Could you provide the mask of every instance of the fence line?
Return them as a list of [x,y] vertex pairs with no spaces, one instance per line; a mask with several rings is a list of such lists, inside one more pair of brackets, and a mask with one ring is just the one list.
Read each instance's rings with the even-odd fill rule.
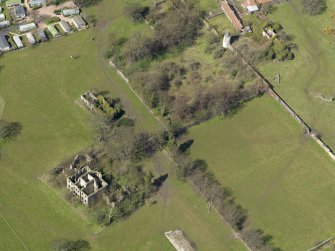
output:
[[306,251],[314,251],[319,250],[319,249],[324,247],[326,245],[330,243],[334,238],[332,237],[322,242],[308,250]]
[[313,132],[313,130],[285,101],[274,89],[269,81],[256,70],[245,58],[238,50],[231,45],[230,44],[229,48],[233,53],[241,59],[242,59],[243,63],[250,67],[256,75],[258,78],[262,79],[263,83],[267,85],[268,89],[268,94],[272,97],[280,104],[282,108],[290,114],[293,119],[297,121],[311,138],[329,155],[332,160],[335,160],[335,156],[334,152],[318,135]]

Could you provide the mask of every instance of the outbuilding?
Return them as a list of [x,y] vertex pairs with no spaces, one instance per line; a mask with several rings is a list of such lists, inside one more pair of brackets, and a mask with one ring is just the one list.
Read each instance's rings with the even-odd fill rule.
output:
[[4,35],[0,35],[0,51],[2,52],[9,51],[10,49],[9,43],[8,42],[5,36]]
[[71,28],[70,25],[65,21],[63,20],[59,22],[59,24],[64,31],[66,33],[67,33],[71,32]]
[[24,47],[20,37],[16,35],[12,37],[14,38],[13,39],[15,43],[19,49]]
[[19,28],[20,32],[26,32],[32,30],[36,28],[36,24],[34,23],[27,23],[29,24],[20,25]]
[[30,44],[31,45],[37,44],[36,43],[36,41],[33,35],[32,36],[32,32],[31,34],[30,32],[26,34],[26,36]]
[[74,26],[79,30],[85,29],[86,28],[86,24],[84,20],[83,20],[81,16],[78,15],[78,16],[73,17],[72,20]]

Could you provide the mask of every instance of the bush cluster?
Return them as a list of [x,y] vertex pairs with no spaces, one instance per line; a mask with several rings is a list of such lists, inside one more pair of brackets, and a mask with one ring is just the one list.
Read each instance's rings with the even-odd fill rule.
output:
[[321,14],[325,12],[327,8],[327,0],[302,0],[303,8],[304,12],[308,14],[309,15],[313,16]]

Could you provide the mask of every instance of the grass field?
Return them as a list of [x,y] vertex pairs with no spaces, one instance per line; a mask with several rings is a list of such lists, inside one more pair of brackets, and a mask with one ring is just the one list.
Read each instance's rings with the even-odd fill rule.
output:
[[239,203],[248,210],[250,224],[254,227],[260,228],[274,237],[274,243],[285,250],[306,250],[318,241],[324,240],[332,236],[335,230],[335,221],[333,215],[335,205],[331,198],[335,195],[335,171],[333,161],[318,146],[315,142],[305,136],[299,125],[268,95],[251,101],[235,115],[231,118],[216,118],[191,129],[189,137],[195,140],[192,146],[192,157],[206,160],[217,178],[224,185],[231,187]]
[[[91,131],[88,126],[89,115],[74,102],[83,92],[93,87],[109,92],[111,96],[120,97],[129,116],[135,118],[139,128],[154,132],[160,130],[160,125],[138,100],[108,65],[102,56],[107,45],[109,32],[114,31],[120,32],[125,36],[136,30],[146,32],[147,26],[133,24],[122,17],[122,7],[125,1],[119,0],[112,1],[106,0],[90,10],[88,14],[96,14],[99,21],[97,27],[57,40],[45,43],[35,48],[29,48],[3,56],[0,60],[1,69],[0,74],[0,91],[7,103],[3,118],[9,121],[16,121],[22,123],[22,134],[14,141],[3,147],[0,162],[0,250],[48,250],[51,241],[62,237],[71,239],[82,238],[89,240],[94,250],[135,250],[156,250],[169,251],[175,250],[164,237],[162,232],[176,228],[183,229],[197,244],[200,250],[243,250],[242,244],[233,238],[227,226],[223,224],[217,215],[208,213],[205,201],[194,193],[188,185],[177,182],[171,173],[171,165],[164,155],[160,154],[155,158],[155,165],[160,164],[162,169],[169,172],[170,176],[156,205],[150,207],[144,206],[125,221],[120,222],[97,235],[91,233],[86,222],[81,222],[81,218],[60,198],[50,189],[38,180],[38,176],[49,170],[65,158],[75,153],[91,143]],[[70,59],[71,55],[79,56],[76,60]],[[154,163],[146,163],[150,167]]]
[[276,89],[287,101],[314,129],[320,133],[327,143],[335,148],[335,132],[332,127],[335,121],[335,104],[326,102],[314,96],[321,94],[327,97],[335,96],[335,90],[333,72],[335,65],[334,50],[335,52],[335,39],[334,35],[328,35],[323,32],[324,27],[335,27],[335,23],[331,16],[335,14],[335,1],[328,1],[328,8],[326,13],[322,15],[311,17],[301,13],[301,7],[300,0],[293,0],[277,6],[277,10],[270,16],[271,20],[275,21],[283,25],[284,29],[288,34],[292,34],[294,38],[293,43],[298,44],[298,49],[295,53],[296,57],[293,61],[281,63],[280,62],[264,64],[261,68],[261,72],[271,81],[276,73],[280,72],[282,79],[281,84],[275,87]]

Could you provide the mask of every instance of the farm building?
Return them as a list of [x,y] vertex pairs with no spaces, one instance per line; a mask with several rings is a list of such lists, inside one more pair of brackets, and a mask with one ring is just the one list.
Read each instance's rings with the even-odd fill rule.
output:
[[31,34],[30,32],[26,34],[26,36],[28,40],[30,45],[32,45],[36,44],[36,41],[33,35],[32,36],[32,32]]
[[10,26],[10,21],[8,20],[2,20],[4,21],[0,21],[0,29],[3,28]]
[[32,7],[38,7],[43,5],[46,4],[46,0],[30,0],[29,2],[29,6]]
[[39,30],[37,33],[41,40],[42,41],[47,41],[48,39],[44,31],[45,30]]
[[242,3],[242,7],[250,13],[254,12],[259,10],[259,9],[255,1],[256,0],[246,0]]
[[26,32],[32,30],[36,28],[36,24],[34,23],[27,23],[29,24],[20,25],[19,28],[20,32]]
[[24,9],[22,5],[18,5],[14,6],[14,12],[16,20],[18,20],[22,19],[26,17],[26,14]]
[[7,0],[6,3],[6,7],[12,7],[16,5],[20,5],[22,2],[21,0]]
[[67,33],[71,32],[71,28],[70,25],[65,21],[63,20],[59,22],[59,24],[64,31],[66,33]]
[[56,26],[50,25],[49,24],[48,29],[54,38],[60,37],[61,35],[55,27]]
[[86,24],[84,20],[83,20],[81,16],[78,15],[78,16],[73,17],[72,20],[74,26],[79,30],[84,29],[86,28]]
[[0,14],[0,21],[1,21],[6,19],[5,14]]
[[227,17],[237,31],[242,31],[240,30],[244,27],[243,26],[239,18],[226,0],[222,0],[224,1],[221,1],[221,7]]
[[22,42],[19,36],[15,35],[14,37],[13,35],[13,39],[15,43],[19,49],[24,47]]
[[10,49],[9,43],[8,42],[5,36],[4,35],[0,35],[0,51],[2,52],[9,51]]

